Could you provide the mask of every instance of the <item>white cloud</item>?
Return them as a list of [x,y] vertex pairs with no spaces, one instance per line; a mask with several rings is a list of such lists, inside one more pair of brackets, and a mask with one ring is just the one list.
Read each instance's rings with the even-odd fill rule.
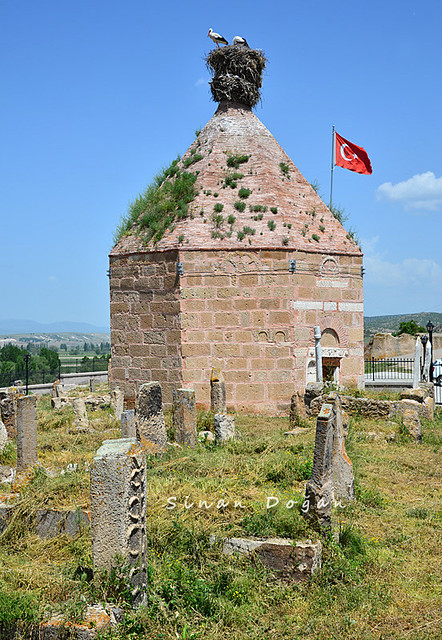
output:
[[47,276],[49,277],[47,278],[49,282],[58,282],[59,278],[58,277],[54,275],[49,275],[51,276]]
[[402,203],[406,209],[417,209],[435,211],[442,207],[442,177],[437,178],[433,172],[429,171],[414,176],[408,180],[393,184],[389,182],[384,183],[377,188],[377,198],[385,198],[394,202]]
[[205,78],[200,77],[197,81],[196,81],[194,85],[195,87],[199,87],[206,84],[209,81]]

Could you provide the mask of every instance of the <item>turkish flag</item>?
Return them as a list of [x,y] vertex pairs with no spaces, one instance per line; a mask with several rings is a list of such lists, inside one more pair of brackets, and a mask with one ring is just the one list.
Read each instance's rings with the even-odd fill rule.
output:
[[335,133],[335,165],[342,167],[361,174],[372,174],[372,169],[370,159],[364,149],[345,139],[336,132]]

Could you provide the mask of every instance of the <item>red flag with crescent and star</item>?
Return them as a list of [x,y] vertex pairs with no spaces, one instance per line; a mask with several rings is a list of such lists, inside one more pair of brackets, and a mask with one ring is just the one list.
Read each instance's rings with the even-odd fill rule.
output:
[[372,173],[372,169],[370,160],[365,150],[364,149],[345,139],[336,132],[335,133],[335,165],[339,166],[358,173],[368,175]]

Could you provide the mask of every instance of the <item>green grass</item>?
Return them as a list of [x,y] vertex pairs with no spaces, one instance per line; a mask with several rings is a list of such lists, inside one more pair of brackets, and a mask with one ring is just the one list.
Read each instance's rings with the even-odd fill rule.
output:
[[[214,640],[228,639],[345,640],[421,640],[440,636],[440,563],[436,562],[442,543],[440,441],[442,410],[438,408],[434,422],[423,421],[423,441],[421,446],[407,440],[387,442],[384,437],[393,427],[387,422],[351,418],[346,446],[355,470],[356,501],[334,513],[335,537],[323,540],[323,567],[311,581],[301,585],[287,584],[275,579],[253,558],[223,556],[220,544],[212,544],[209,536],[275,536],[316,539],[317,534],[300,514],[306,480],[311,473],[315,432],[313,419],[307,419],[308,430],[298,437],[283,436],[288,427],[288,418],[235,415],[239,438],[222,446],[201,443],[194,449],[170,449],[162,458],[147,458],[148,491],[147,516],[148,583],[146,607],[132,611],[125,563],[120,561],[111,571],[92,576],[91,543],[87,530],[73,539],[63,536],[42,540],[32,534],[31,517],[37,508],[89,507],[89,477],[87,466],[102,440],[120,435],[110,411],[97,411],[89,415],[94,427],[90,434],[69,434],[70,412],[53,412],[46,397],[38,405],[38,454],[43,467],[52,473],[72,461],[80,462],[78,472],[54,477],[39,470],[20,496],[13,522],[0,539],[0,636],[5,635],[18,620],[24,630],[37,622],[48,608],[61,608],[66,619],[79,619],[87,603],[106,601],[120,605],[124,617],[117,627],[103,635],[103,640],[119,640],[188,638]],[[208,412],[198,413],[198,428],[210,428],[214,417]],[[266,509],[267,496],[276,496],[280,502],[274,509]],[[174,510],[164,509],[170,496],[176,497]],[[379,434],[379,440],[369,440],[364,436],[369,430]],[[200,500],[214,503],[210,510],[199,505]],[[223,509],[215,507],[221,498],[229,502]],[[170,430],[170,413],[165,416]]]

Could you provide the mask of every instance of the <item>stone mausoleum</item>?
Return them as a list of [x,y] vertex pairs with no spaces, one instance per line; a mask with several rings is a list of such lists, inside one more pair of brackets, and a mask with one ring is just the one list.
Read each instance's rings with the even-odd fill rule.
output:
[[[341,384],[363,386],[363,295],[361,250],[252,110],[257,98],[246,89],[259,87],[265,59],[259,51],[232,46],[212,51],[207,60],[213,71],[212,94],[219,104],[215,113],[180,160],[135,204],[121,237],[110,254],[111,364],[111,385],[123,389],[127,406],[133,406],[137,385],[149,381],[161,381],[165,403],[170,403],[174,387],[194,388],[198,406],[210,407],[210,378],[212,368],[221,368],[225,379],[228,409],[265,414],[287,413],[294,390],[302,391],[307,383],[315,380],[313,327],[320,325],[324,376]],[[233,76],[238,86],[230,85]]]

